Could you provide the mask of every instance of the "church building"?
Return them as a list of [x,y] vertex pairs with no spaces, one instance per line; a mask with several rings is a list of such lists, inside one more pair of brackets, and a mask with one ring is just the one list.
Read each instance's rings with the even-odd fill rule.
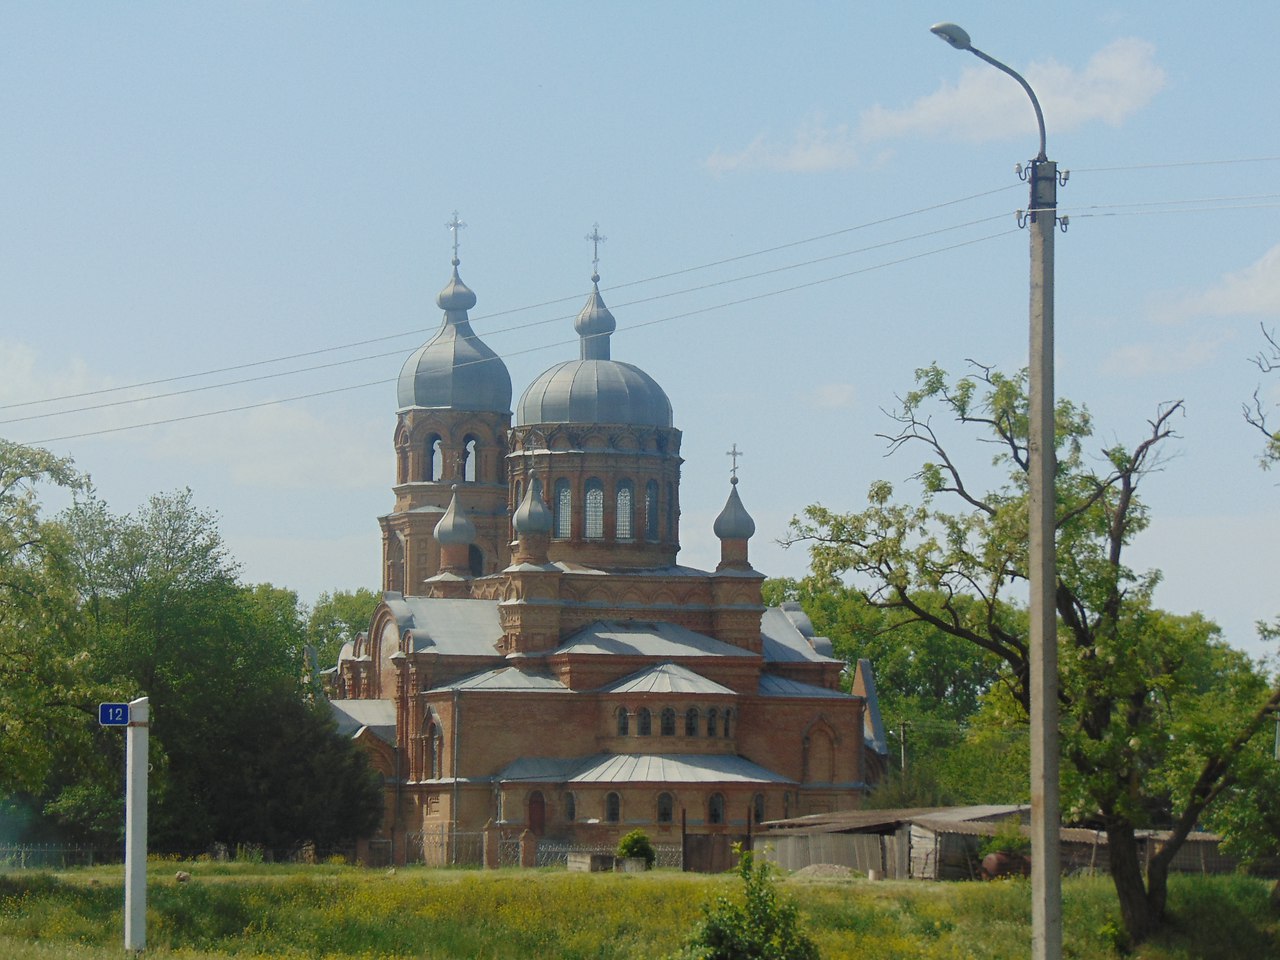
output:
[[479,831],[487,824],[573,843],[610,844],[639,826],[658,843],[678,842],[681,831],[740,835],[760,821],[856,807],[883,770],[886,749],[869,662],[861,660],[841,689],[847,667],[795,603],[767,609],[762,602],[762,576],[748,561],[755,526],[739,495],[736,465],[715,528],[722,556],[714,572],[679,566],[681,437],[668,396],[648,372],[610,357],[615,320],[599,293],[599,274],[575,323],[581,353],[551,367],[529,384],[515,405],[508,368],[472,331],[468,315],[477,298],[459,277],[455,220],[454,272],[436,301],[445,313],[439,332],[406,360],[397,383],[394,508],[381,519],[384,593],[367,631],[345,647],[329,678],[330,702],[341,727],[365,746],[386,782],[386,808],[378,840],[390,843],[395,861],[420,859],[419,837]]

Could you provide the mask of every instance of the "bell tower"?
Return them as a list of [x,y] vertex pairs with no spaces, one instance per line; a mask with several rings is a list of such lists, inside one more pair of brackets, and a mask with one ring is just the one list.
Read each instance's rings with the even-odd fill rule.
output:
[[436,299],[444,318],[435,336],[411,355],[402,368],[397,385],[398,409],[394,440],[396,463],[395,504],[392,513],[380,518],[383,543],[383,589],[413,596],[423,590],[423,582],[441,570],[441,550],[434,531],[454,500],[475,528],[475,539],[469,546],[468,568],[472,576],[483,576],[505,568],[510,558],[506,471],[507,435],[511,421],[512,382],[504,363],[472,330],[467,312],[478,302],[459,275],[458,232],[464,225],[455,213],[447,227],[453,232],[452,276]]

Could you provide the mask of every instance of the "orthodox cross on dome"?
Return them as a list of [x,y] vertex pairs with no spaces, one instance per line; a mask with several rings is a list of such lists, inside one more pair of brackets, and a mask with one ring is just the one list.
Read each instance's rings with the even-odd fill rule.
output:
[[459,265],[458,251],[459,247],[459,231],[467,226],[466,223],[461,221],[457,209],[453,213],[451,221],[445,224],[446,228],[452,232],[453,238],[453,266]]
[[[599,223],[593,224],[593,232],[585,237],[585,239],[593,242],[593,274],[598,275],[598,265],[599,261],[598,252],[599,244],[606,241],[608,239],[599,233]],[[592,282],[598,282],[598,276],[594,276]]]
[[730,451],[725,453],[732,458],[731,477],[733,482],[737,483],[737,458],[744,456],[744,452],[738,449],[735,441]]

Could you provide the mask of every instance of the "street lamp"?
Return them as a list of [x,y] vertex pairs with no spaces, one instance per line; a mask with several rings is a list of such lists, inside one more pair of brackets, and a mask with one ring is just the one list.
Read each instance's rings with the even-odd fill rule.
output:
[[1045,126],[1040,105],[1029,83],[1016,71],[973,46],[968,33],[955,23],[935,24],[930,30],[957,49],[969,52],[1017,80],[1032,101],[1038,125],[1041,149],[1024,174],[1030,185],[1030,332],[1028,452],[1029,486],[1030,676],[1032,897],[1033,901],[1033,960],[1060,960],[1062,949],[1058,716],[1058,666],[1056,632],[1055,471],[1053,316],[1054,246],[1058,176],[1056,164],[1047,159]]

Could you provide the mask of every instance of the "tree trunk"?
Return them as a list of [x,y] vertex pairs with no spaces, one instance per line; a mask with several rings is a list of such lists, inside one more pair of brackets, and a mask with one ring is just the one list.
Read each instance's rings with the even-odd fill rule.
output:
[[1157,882],[1153,882],[1150,893],[1145,882],[1133,825],[1124,818],[1106,821],[1110,870],[1120,907],[1123,924],[1133,946],[1143,942],[1158,928],[1162,920],[1166,890],[1166,874],[1163,870]]

